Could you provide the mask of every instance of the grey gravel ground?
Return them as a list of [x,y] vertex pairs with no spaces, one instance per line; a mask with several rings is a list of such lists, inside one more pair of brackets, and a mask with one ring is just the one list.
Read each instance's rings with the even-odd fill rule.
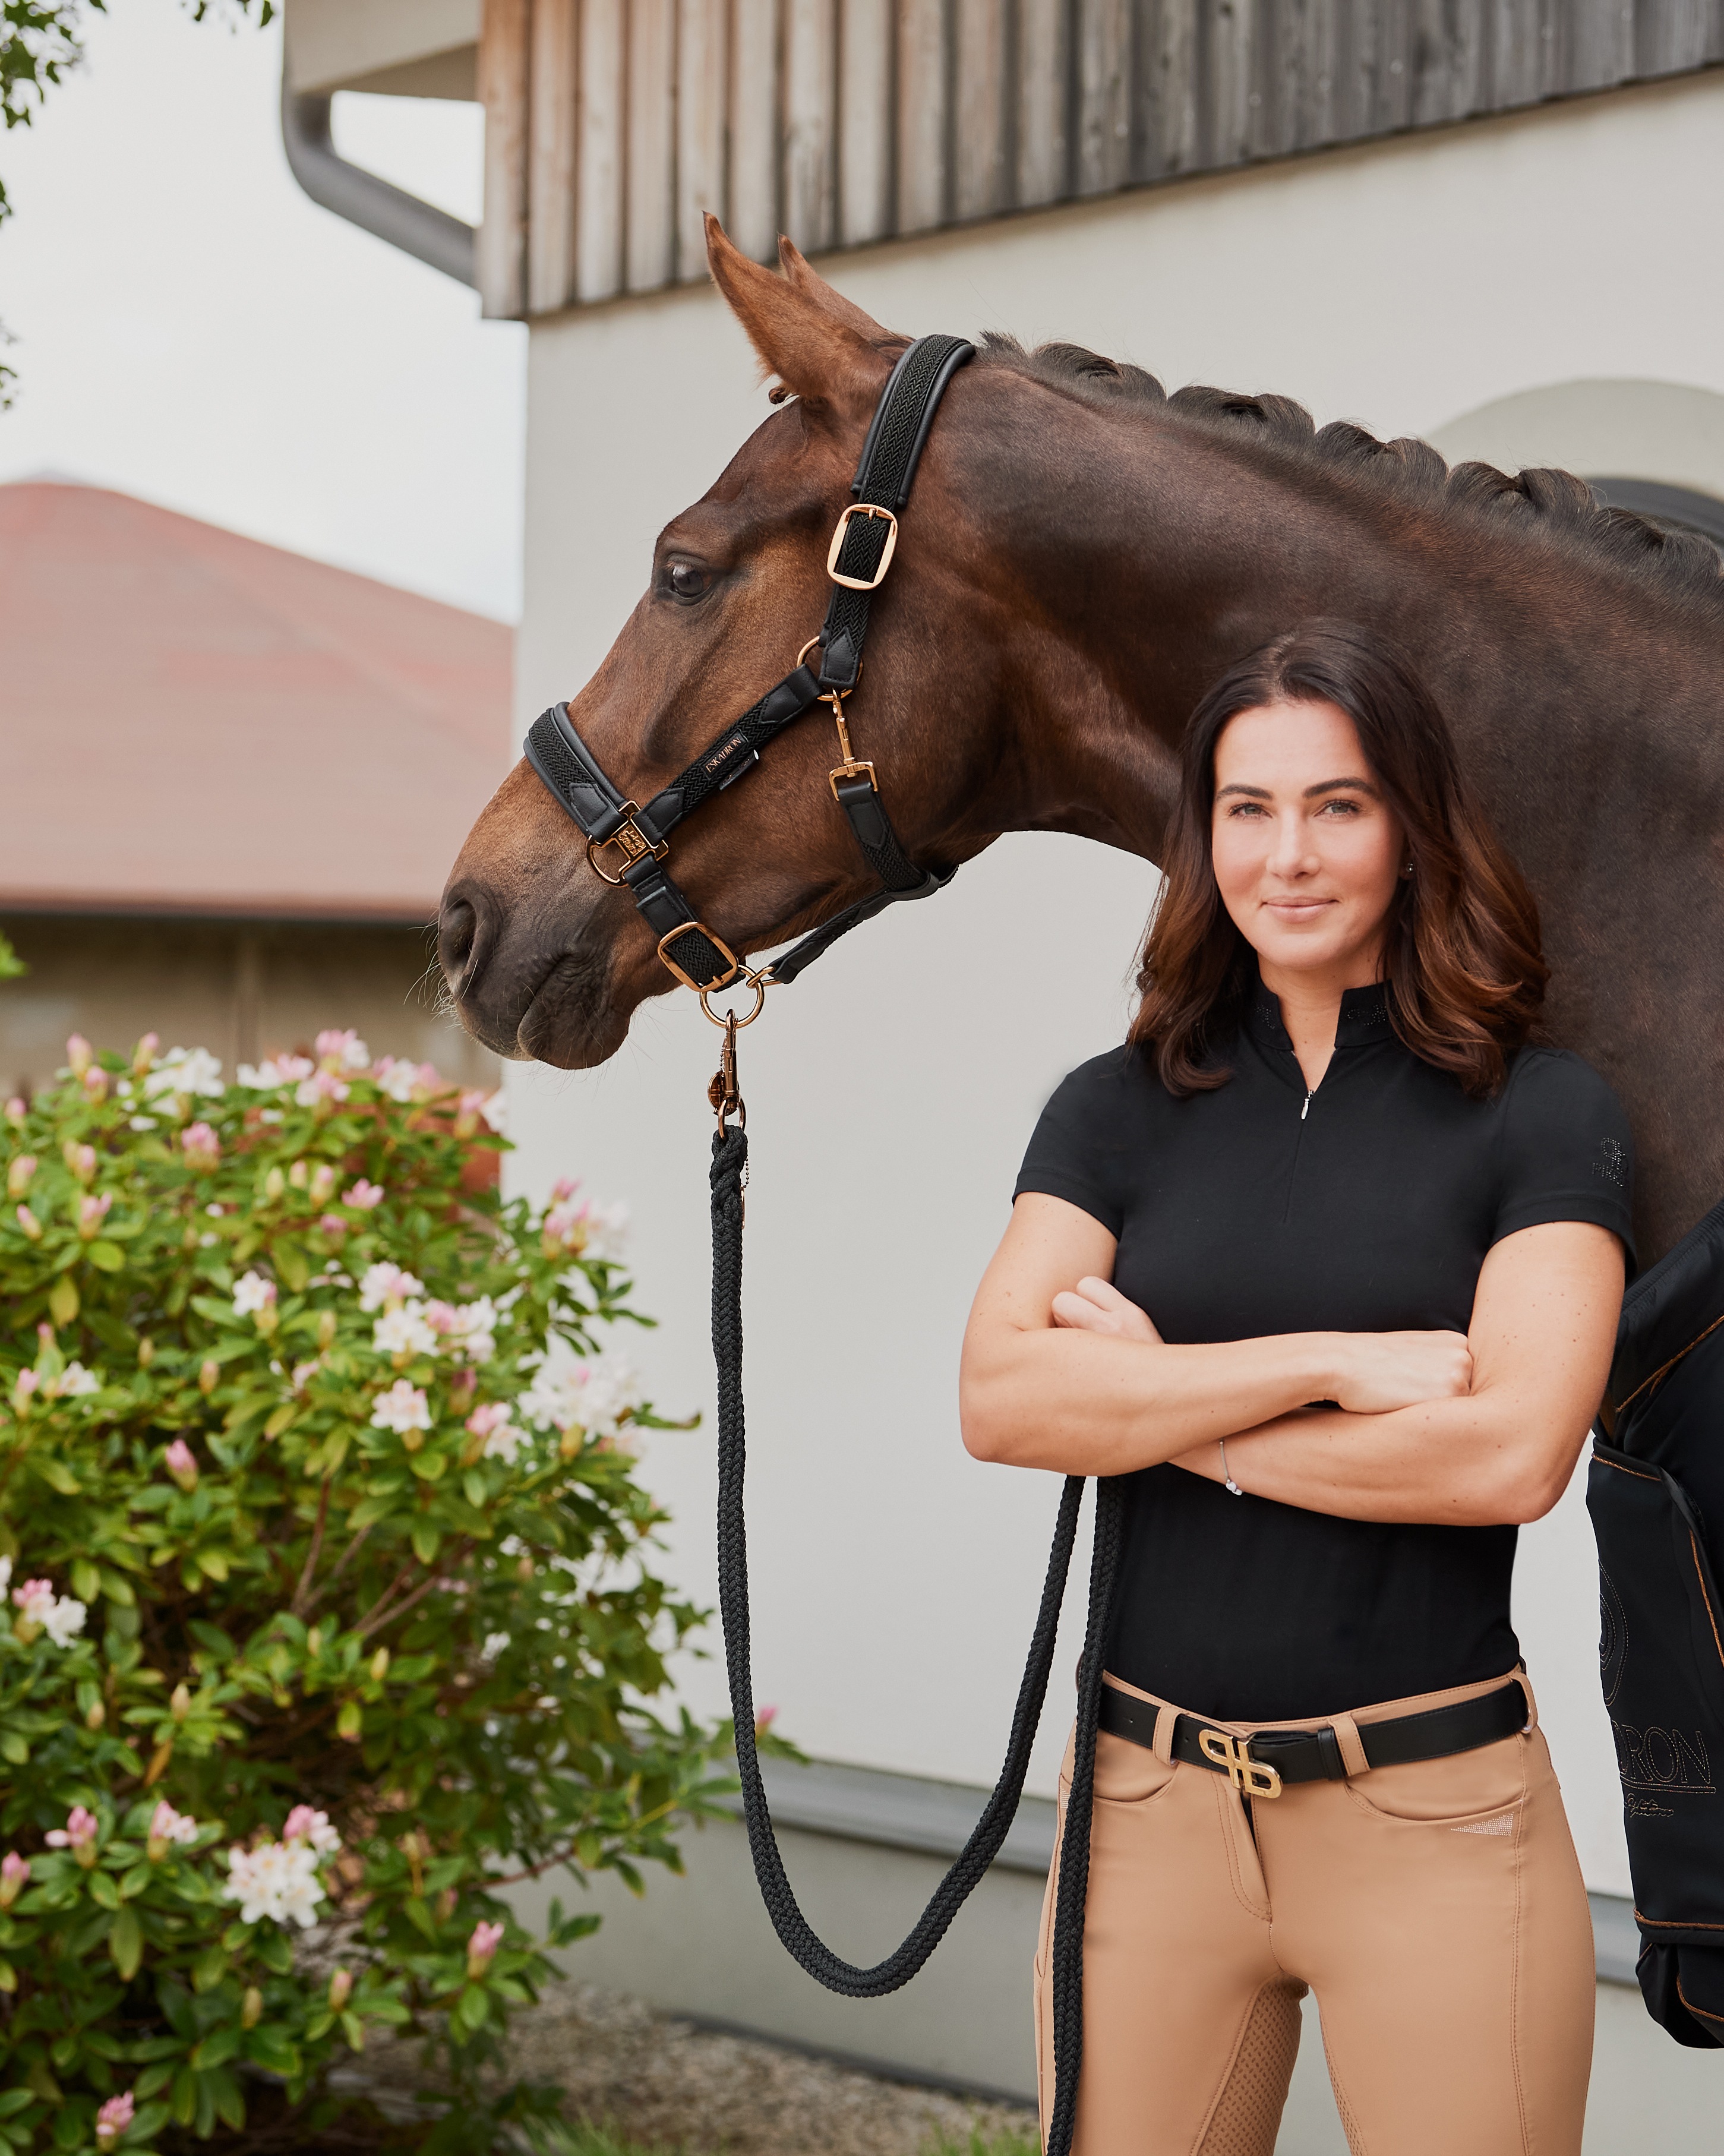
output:
[[[540,2006],[511,2015],[511,2076],[559,2083],[568,2092],[567,2116],[654,2156],[929,2156],[944,2146],[970,2156],[972,2133],[980,2135],[979,2156],[1034,2156],[1039,2145],[1033,2112],[898,2083],[760,2041],[716,2032],[658,2014],[639,2000],[569,1981],[547,1991]],[[345,2086],[377,2099],[392,2112],[412,2109],[408,2092],[418,2082],[416,2051],[384,2038],[369,2042],[362,2060],[336,2076]]]
[[517,2072],[562,2083],[569,2091],[571,2116],[607,2128],[622,2139],[701,2156],[922,2156],[941,2137],[967,2147],[972,2128],[988,2137],[1009,2134],[1035,2148],[1033,2113],[1013,2107],[971,2102],[946,2093],[895,2083],[757,2041],[713,2032],[657,2015],[639,2001],[569,1982],[547,1994],[541,2008],[511,2019],[511,2048]]

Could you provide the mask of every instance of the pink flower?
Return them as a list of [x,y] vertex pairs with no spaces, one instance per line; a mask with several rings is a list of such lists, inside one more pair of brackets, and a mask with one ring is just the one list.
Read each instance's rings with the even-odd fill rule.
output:
[[505,1924],[481,1920],[475,1926],[468,1943],[467,1955],[467,1974],[469,1979],[479,1979],[486,1974],[505,1936]]
[[135,1048],[131,1067],[135,1075],[144,1076],[151,1070],[160,1045],[160,1036],[151,1030],[141,1036]]
[[513,1466],[523,1433],[511,1425],[511,1409],[508,1404],[487,1403],[476,1407],[467,1419],[464,1426],[475,1439],[482,1440],[481,1457],[497,1457]]
[[198,1465],[193,1454],[182,1438],[176,1438],[165,1450],[164,1463],[170,1475],[183,1492],[190,1493],[197,1487],[199,1474]]
[[300,1106],[316,1108],[326,1103],[337,1102],[347,1098],[351,1088],[330,1069],[320,1068],[297,1086],[295,1094],[295,1103]]
[[95,1865],[100,1824],[96,1816],[80,1805],[74,1805],[69,1815],[65,1829],[51,1830],[44,1837],[49,1846],[70,1850],[80,1865],[88,1869]]
[[66,1165],[79,1182],[87,1184],[93,1180],[96,1168],[96,1155],[94,1147],[68,1139],[64,1143],[62,1149]]
[[384,1188],[362,1177],[353,1183],[345,1194],[341,1202],[349,1207],[370,1212],[382,1203],[385,1194]]
[[20,1229],[31,1242],[39,1241],[43,1233],[40,1223],[27,1204],[20,1204],[15,1210]]
[[187,1166],[198,1173],[214,1169],[219,1159],[221,1149],[218,1135],[208,1123],[201,1121],[190,1125],[183,1132],[181,1141],[183,1155]]
[[80,1199],[79,1219],[79,1235],[83,1240],[92,1240],[98,1235],[113,1203],[113,1194],[105,1193],[100,1195],[86,1194]]
[[339,1215],[331,1213],[325,1213],[320,1219],[317,1224],[321,1231],[329,1235],[345,1235],[351,1224]]
[[755,1730],[757,1738],[764,1736],[769,1730],[778,1712],[777,1707],[773,1705],[767,1705],[757,1708],[755,1719]]
[[22,1127],[28,1117],[28,1104],[21,1096],[13,1096],[8,1100],[5,1110],[5,1119],[16,1127]]
[[[56,1599],[51,1581],[38,1578],[23,1581],[13,1593],[13,1602],[22,1613],[23,1624],[40,1627]],[[34,1373],[20,1373],[20,1379],[26,1374],[33,1377]]]
[[73,1075],[81,1079],[91,1066],[94,1054],[90,1043],[80,1034],[74,1032],[66,1041],[68,1062]]
[[345,2009],[351,1995],[353,1986],[352,1974],[347,1969],[339,1967],[331,1972],[327,1994],[329,2009],[333,2012],[340,2012]]
[[166,1800],[158,1801],[151,1820],[146,1840],[146,1855],[151,1862],[160,1861],[174,1845],[187,1845],[195,1841],[200,1830],[195,1819],[178,1814]]
[[12,1404],[15,1412],[23,1414],[40,1382],[37,1373],[32,1368],[22,1368],[18,1373],[12,1392]]
[[385,1393],[375,1399],[370,1421],[374,1427],[390,1430],[402,1436],[406,1450],[417,1450],[423,1442],[422,1433],[431,1429],[431,1418],[426,1394],[401,1378]]
[[331,1855],[341,1848],[341,1836],[325,1813],[302,1803],[290,1810],[282,1832],[283,1843],[305,1842],[321,1855]]
[[369,1048],[352,1029],[341,1030],[327,1029],[316,1035],[315,1048],[324,1070],[367,1071],[371,1061]]
[[9,1163],[7,1179],[8,1194],[14,1199],[23,1198],[38,1168],[37,1157],[23,1154],[17,1157]]
[[0,1863],[0,1909],[9,1907],[15,1900],[29,1878],[31,1867],[28,1861],[13,1851],[8,1851]]
[[105,1099],[109,1085],[108,1074],[99,1066],[92,1066],[82,1074],[82,1089],[86,1098],[93,1103],[99,1103]]
[[309,1194],[314,1204],[321,1205],[326,1204],[333,1194],[337,1179],[337,1172],[331,1163],[325,1162],[318,1165],[312,1174],[309,1187]]
[[128,2091],[121,2095],[107,2099],[98,2111],[95,2123],[95,2134],[98,2148],[105,2151],[111,2149],[133,2124],[135,2114],[134,2092]]

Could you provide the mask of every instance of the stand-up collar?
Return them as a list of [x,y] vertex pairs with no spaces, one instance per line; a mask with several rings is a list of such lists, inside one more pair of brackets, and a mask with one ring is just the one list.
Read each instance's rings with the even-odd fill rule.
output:
[[[1369,1045],[1392,1036],[1388,984],[1379,983],[1343,991],[1334,1045],[1337,1048]],[[1254,985],[1248,1005],[1252,1029],[1267,1046],[1290,1050],[1291,1044],[1281,1017],[1278,998],[1258,980]]]

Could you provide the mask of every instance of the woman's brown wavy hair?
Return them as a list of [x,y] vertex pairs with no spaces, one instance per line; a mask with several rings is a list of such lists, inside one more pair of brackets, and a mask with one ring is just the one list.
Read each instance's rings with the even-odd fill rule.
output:
[[1509,1055],[1526,1040],[1549,978],[1542,952],[1537,905],[1518,868],[1492,833],[1480,803],[1462,773],[1451,732],[1439,706],[1405,659],[1375,632],[1342,621],[1312,620],[1288,631],[1232,666],[1198,704],[1183,737],[1182,789],[1166,850],[1164,888],[1148,927],[1138,981],[1141,1001],[1130,1037],[1152,1053],[1162,1082],[1178,1096],[1222,1086],[1231,1074],[1219,1055],[1257,978],[1255,954],[1223,906],[1210,852],[1216,747],[1224,727],[1239,712],[1275,703],[1331,703],[1351,717],[1373,776],[1403,827],[1414,869],[1391,901],[1383,960],[1393,1029],[1412,1053],[1456,1076],[1467,1093],[1484,1098],[1501,1086]]

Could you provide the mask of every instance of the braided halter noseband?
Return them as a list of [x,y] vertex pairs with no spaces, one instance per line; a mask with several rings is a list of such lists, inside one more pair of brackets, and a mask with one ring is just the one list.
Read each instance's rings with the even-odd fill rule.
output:
[[[659,957],[726,1033],[721,1062],[709,1096],[718,1118],[711,1173],[714,1241],[713,1337],[717,1372],[719,1594],[744,1818],[762,1897],[782,1944],[814,1979],[841,1995],[877,1998],[902,1987],[920,1970],[1001,1848],[1018,1808],[1048,1682],[1085,1478],[1066,1477],[1047,1573],[1002,1770],[974,1830],[900,1947],[870,1969],[846,1963],[815,1935],[798,1905],[777,1847],[757,1754],[747,1584],[741,1287],[747,1138],[736,1072],[736,1032],[759,1015],[768,985],[788,984],[844,934],[896,901],[928,896],[950,882],[955,866],[921,868],[905,852],[880,795],[873,763],[854,756],[844,704],[857,684],[872,600],[893,561],[898,525],[942,393],[975,348],[954,336],[932,336],[913,341],[898,362],[876,408],[846,506],[834,531],[826,564],[834,588],[823,627],[788,674],[643,807],[613,783],[559,703],[535,720],[525,747],[535,771],[585,836],[588,862],[607,883],[626,887],[657,939]],[[665,867],[670,834],[692,811],[754,768],[766,745],[819,701],[831,705],[842,758],[829,774],[831,792],[882,887],[814,930],[767,967],[752,971],[699,916]],[[1082,2041],[1082,1952],[1101,1666],[1120,1537],[1117,1482],[1099,1479],[1086,1640],[1080,1666],[1073,1770],[1060,1846],[1053,1948],[1054,2091],[1045,2156],[1068,2156],[1075,2128]],[[755,993],[747,1016],[714,1012],[708,997],[739,983]],[[818,673],[803,662],[818,647]]]

